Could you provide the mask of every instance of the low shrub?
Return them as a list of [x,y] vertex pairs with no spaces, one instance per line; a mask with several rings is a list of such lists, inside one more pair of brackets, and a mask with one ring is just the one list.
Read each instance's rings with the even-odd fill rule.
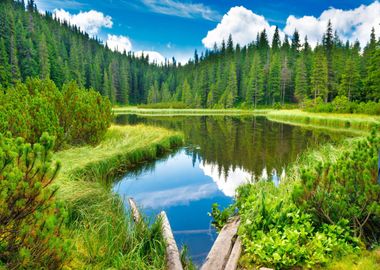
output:
[[21,139],[14,139],[7,135],[0,135],[0,257],[0,263],[11,269],[59,269],[68,253],[69,243],[63,239],[61,226],[67,214],[61,204],[55,200],[56,189],[50,187],[59,169],[59,163],[51,164],[51,150],[53,146],[53,138],[44,133],[39,142],[32,146]]
[[343,96],[337,96],[332,102],[326,103],[319,97],[315,100],[307,100],[300,104],[300,107],[305,110],[311,112],[334,113],[352,113],[363,114],[376,115],[380,115],[380,103],[374,102],[373,101],[363,102],[349,101],[347,97]]
[[79,88],[75,83],[64,84],[61,92],[53,82],[49,80],[28,79],[25,84],[19,83],[12,87],[0,90],[0,132],[11,132],[14,137],[23,137],[27,142],[36,143],[43,133],[47,132],[51,135],[56,137],[56,148],[61,148],[66,144],[76,145],[89,143],[92,144],[98,143],[104,135],[112,120],[111,105],[109,101],[93,90],[87,90]]
[[341,154],[337,161],[332,164],[317,162],[315,165],[301,171],[301,181],[294,190],[293,195],[295,201],[303,209],[307,212],[313,215],[314,219],[320,224],[337,224],[343,219],[349,220],[349,224],[355,235],[361,239],[368,245],[372,243],[380,241],[380,229],[378,225],[380,224],[380,186],[378,182],[378,155],[380,148],[380,139],[373,130],[370,136],[364,140],[357,142],[353,148]]

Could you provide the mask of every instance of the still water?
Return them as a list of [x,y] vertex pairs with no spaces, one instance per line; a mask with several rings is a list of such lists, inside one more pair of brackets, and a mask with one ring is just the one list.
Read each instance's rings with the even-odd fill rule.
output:
[[118,115],[114,121],[118,124],[123,125],[127,124],[134,125],[141,123],[163,127],[184,132],[186,145],[169,155],[126,174],[117,181],[113,188],[122,198],[133,197],[147,216],[153,217],[163,210],[166,211],[178,246],[186,245],[194,262],[198,265],[205,259],[217,235],[211,224],[211,218],[208,214],[213,203],[217,203],[222,207],[228,206],[233,200],[236,188],[240,185],[261,177],[278,183],[285,172],[285,167],[291,162],[296,160],[300,153],[321,143],[337,141],[349,135],[309,129],[272,122],[263,117],[247,116],[242,117],[228,116],[154,116]]

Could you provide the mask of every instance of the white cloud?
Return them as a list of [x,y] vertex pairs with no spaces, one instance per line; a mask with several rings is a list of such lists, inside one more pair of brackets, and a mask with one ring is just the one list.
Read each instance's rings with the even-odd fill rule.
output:
[[371,28],[374,27],[378,35],[380,32],[380,3],[377,0],[368,6],[362,5],[355,9],[347,10],[332,8],[325,11],[317,18],[313,16],[305,16],[297,19],[295,16],[289,16],[284,31],[286,34],[291,35],[296,28],[302,37],[307,35],[311,44],[314,45],[321,40],[323,33],[325,32],[328,21],[331,20],[335,32],[335,29],[343,40],[349,40],[353,43],[357,38],[363,47],[368,42],[370,34]]
[[187,18],[201,18],[212,21],[215,21],[220,19],[219,13],[211,8],[200,3],[192,3],[190,2],[186,3],[182,3],[178,1],[174,0],[140,0],[152,11],[157,13],[175,16]]
[[55,9],[53,13],[54,17],[61,20],[77,26],[83,31],[87,33],[92,36],[98,35],[100,29],[104,27],[105,28],[112,28],[113,24],[111,16],[106,16],[101,12],[93,10],[86,12],[80,12],[77,14],[71,14],[63,9]]
[[138,51],[134,54],[139,57],[141,57],[143,53],[145,57],[147,55],[149,56],[149,60],[152,64],[153,63],[161,64],[165,62],[165,57],[163,55],[156,51]]
[[107,46],[113,51],[118,51],[122,53],[125,51],[128,52],[132,50],[132,44],[129,38],[125,36],[119,35],[114,35],[108,34],[108,36],[106,42]]
[[[296,28],[303,39],[306,34],[311,45],[315,46],[317,42],[321,40],[323,34],[326,30],[328,20],[331,20],[333,27],[342,39],[352,41],[359,40],[362,46],[365,46],[369,39],[371,28],[374,27],[378,36],[380,33],[380,2],[376,1],[367,6],[362,5],[355,9],[347,10],[332,8],[324,11],[318,18],[313,16],[305,16],[300,18],[290,15],[287,19],[286,25],[284,29],[280,31],[280,37],[283,38],[285,34],[292,36]],[[257,33],[266,29],[270,41],[274,32],[275,26],[270,24],[265,17],[256,14],[242,6],[237,6],[231,8],[223,17],[220,23],[212,30],[210,30],[202,42],[206,48],[212,48],[215,42],[219,44],[231,34],[234,41],[241,45],[245,45],[255,40]]]
[[220,23],[216,27],[216,28],[208,32],[207,36],[202,40],[202,42],[206,48],[212,48],[214,45],[214,43],[220,44],[223,40],[227,40],[231,33],[233,40],[241,45],[245,45],[255,40],[258,32],[260,32],[265,28],[270,39],[275,31],[275,26],[271,26],[268,22],[263,16],[255,14],[250,10],[242,6],[237,6],[231,8],[228,13],[224,15]]

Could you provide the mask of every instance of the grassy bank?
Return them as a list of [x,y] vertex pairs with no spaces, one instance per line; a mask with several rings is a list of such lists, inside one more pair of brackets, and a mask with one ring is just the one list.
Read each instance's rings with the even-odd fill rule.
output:
[[183,116],[190,115],[254,115],[252,114],[259,115],[265,114],[272,110],[268,109],[250,110],[242,109],[152,109],[148,108],[128,107],[116,107],[112,109],[115,114],[119,114],[128,113],[140,115],[179,115]]
[[266,114],[267,118],[272,121],[274,121],[296,125],[300,125],[314,127],[321,127],[339,129],[349,129],[359,131],[368,131],[372,129],[375,125],[380,125],[380,116],[376,116],[356,114],[345,114],[323,113],[314,113],[306,112],[299,110],[272,110]]
[[326,113],[316,113],[306,112],[298,109],[288,110],[261,109],[255,110],[229,109],[149,109],[133,107],[118,107],[113,108],[114,114],[136,114],[142,116],[180,116],[203,115],[265,115],[269,120],[294,125],[316,128],[324,128],[338,131],[345,130],[349,130],[363,135],[369,131],[375,126],[380,124],[380,116],[367,115],[361,114],[348,114]]
[[95,147],[88,146],[69,149],[55,154],[54,159],[62,161],[62,169],[56,181],[59,188],[58,198],[64,201],[69,211],[69,215],[67,224],[70,237],[74,248],[67,267],[75,269],[165,269],[165,250],[158,220],[150,226],[145,225],[137,226],[131,221],[130,215],[125,213],[123,202],[108,189],[106,182],[126,170],[139,164],[156,158],[165,152],[169,151],[182,143],[182,135],[159,128],[138,125],[133,127],[127,126],[111,126],[102,142]]

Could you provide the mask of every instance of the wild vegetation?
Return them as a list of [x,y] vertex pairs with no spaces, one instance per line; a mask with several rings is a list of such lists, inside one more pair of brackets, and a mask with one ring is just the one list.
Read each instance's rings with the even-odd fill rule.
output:
[[[181,104],[187,107],[208,108],[255,107],[259,105],[271,105],[297,102],[301,103],[311,99],[321,98],[324,102],[331,102],[338,96],[357,102],[379,101],[380,75],[378,65],[380,61],[380,51],[379,42],[373,29],[368,43],[363,49],[358,42],[352,43],[341,40],[330,23],[326,27],[326,31],[321,41],[315,48],[311,48],[307,40],[301,41],[298,31],[281,41],[277,28],[271,43],[265,30],[253,37],[251,43],[242,47],[238,44],[234,44],[232,36],[219,46],[215,45],[214,50],[207,50],[200,55],[195,51],[193,59],[184,65],[178,64],[174,58],[162,64],[150,64],[147,56],[137,57],[131,52],[120,53],[111,51],[98,40],[81,31],[76,27],[57,20],[49,13],[42,15],[38,12],[33,0],[28,1],[26,11],[24,1],[5,0],[0,2],[0,64],[0,84],[7,86],[15,84],[19,80],[25,80],[29,77],[51,78],[60,89],[65,82],[75,80],[80,87],[94,88],[104,96],[108,96],[113,104],[135,104],[148,103]],[[372,105],[367,105],[368,109],[372,113]]]
[[42,268],[55,269],[60,268],[63,262],[68,256],[70,245],[64,230],[63,225],[67,217],[67,212],[61,203],[56,200],[57,187],[52,187],[52,182],[56,177],[60,167],[60,163],[52,162],[51,153],[53,146],[53,138],[44,133],[37,144],[32,145],[24,142],[22,138],[12,139],[9,133],[5,135],[0,135],[0,233],[0,267],[6,266],[10,269]]
[[59,90],[51,80],[27,79],[25,84],[19,82],[13,86],[1,89],[0,94],[0,133],[11,132],[14,137],[23,137],[28,143],[36,143],[43,133],[47,132],[56,138],[55,149],[59,149],[69,145],[94,144],[98,143],[103,137],[112,120],[111,105],[108,99],[103,97],[98,93],[93,90],[88,90],[81,88],[74,82],[65,84]]
[[[244,251],[240,262],[243,267],[262,266],[270,266],[278,269],[300,267],[310,268],[323,267],[340,258],[360,254],[364,248],[375,248],[379,241],[380,234],[377,225],[380,221],[380,188],[378,184],[377,163],[379,144],[379,139],[374,130],[368,138],[346,141],[338,146],[326,145],[317,150],[305,154],[294,164],[290,167],[286,179],[276,188],[273,183],[260,180],[256,183],[244,186],[239,189],[236,203],[227,209],[225,214],[214,208],[213,213],[217,223],[220,227],[226,219],[226,215],[232,214],[232,209],[238,208],[242,223],[238,233],[242,239]],[[380,264],[375,261],[373,270]]]
[[82,269],[88,267],[94,269],[105,269],[109,268],[122,269],[165,269],[165,245],[161,234],[160,219],[148,226],[150,220],[145,220],[141,224],[135,225],[130,214],[126,212],[124,202],[115,194],[111,192],[108,183],[127,169],[131,169],[141,163],[149,161],[171,150],[182,143],[182,135],[164,129],[139,125],[132,127],[111,126],[104,138],[97,146],[82,146],[61,151],[54,154],[54,160],[60,160],[62,164],[62,169],[55,182],[59,190],[56,197],[65,202],[68,213],[66,225],[71,234],[72,252],[65,264],[75,269]]

